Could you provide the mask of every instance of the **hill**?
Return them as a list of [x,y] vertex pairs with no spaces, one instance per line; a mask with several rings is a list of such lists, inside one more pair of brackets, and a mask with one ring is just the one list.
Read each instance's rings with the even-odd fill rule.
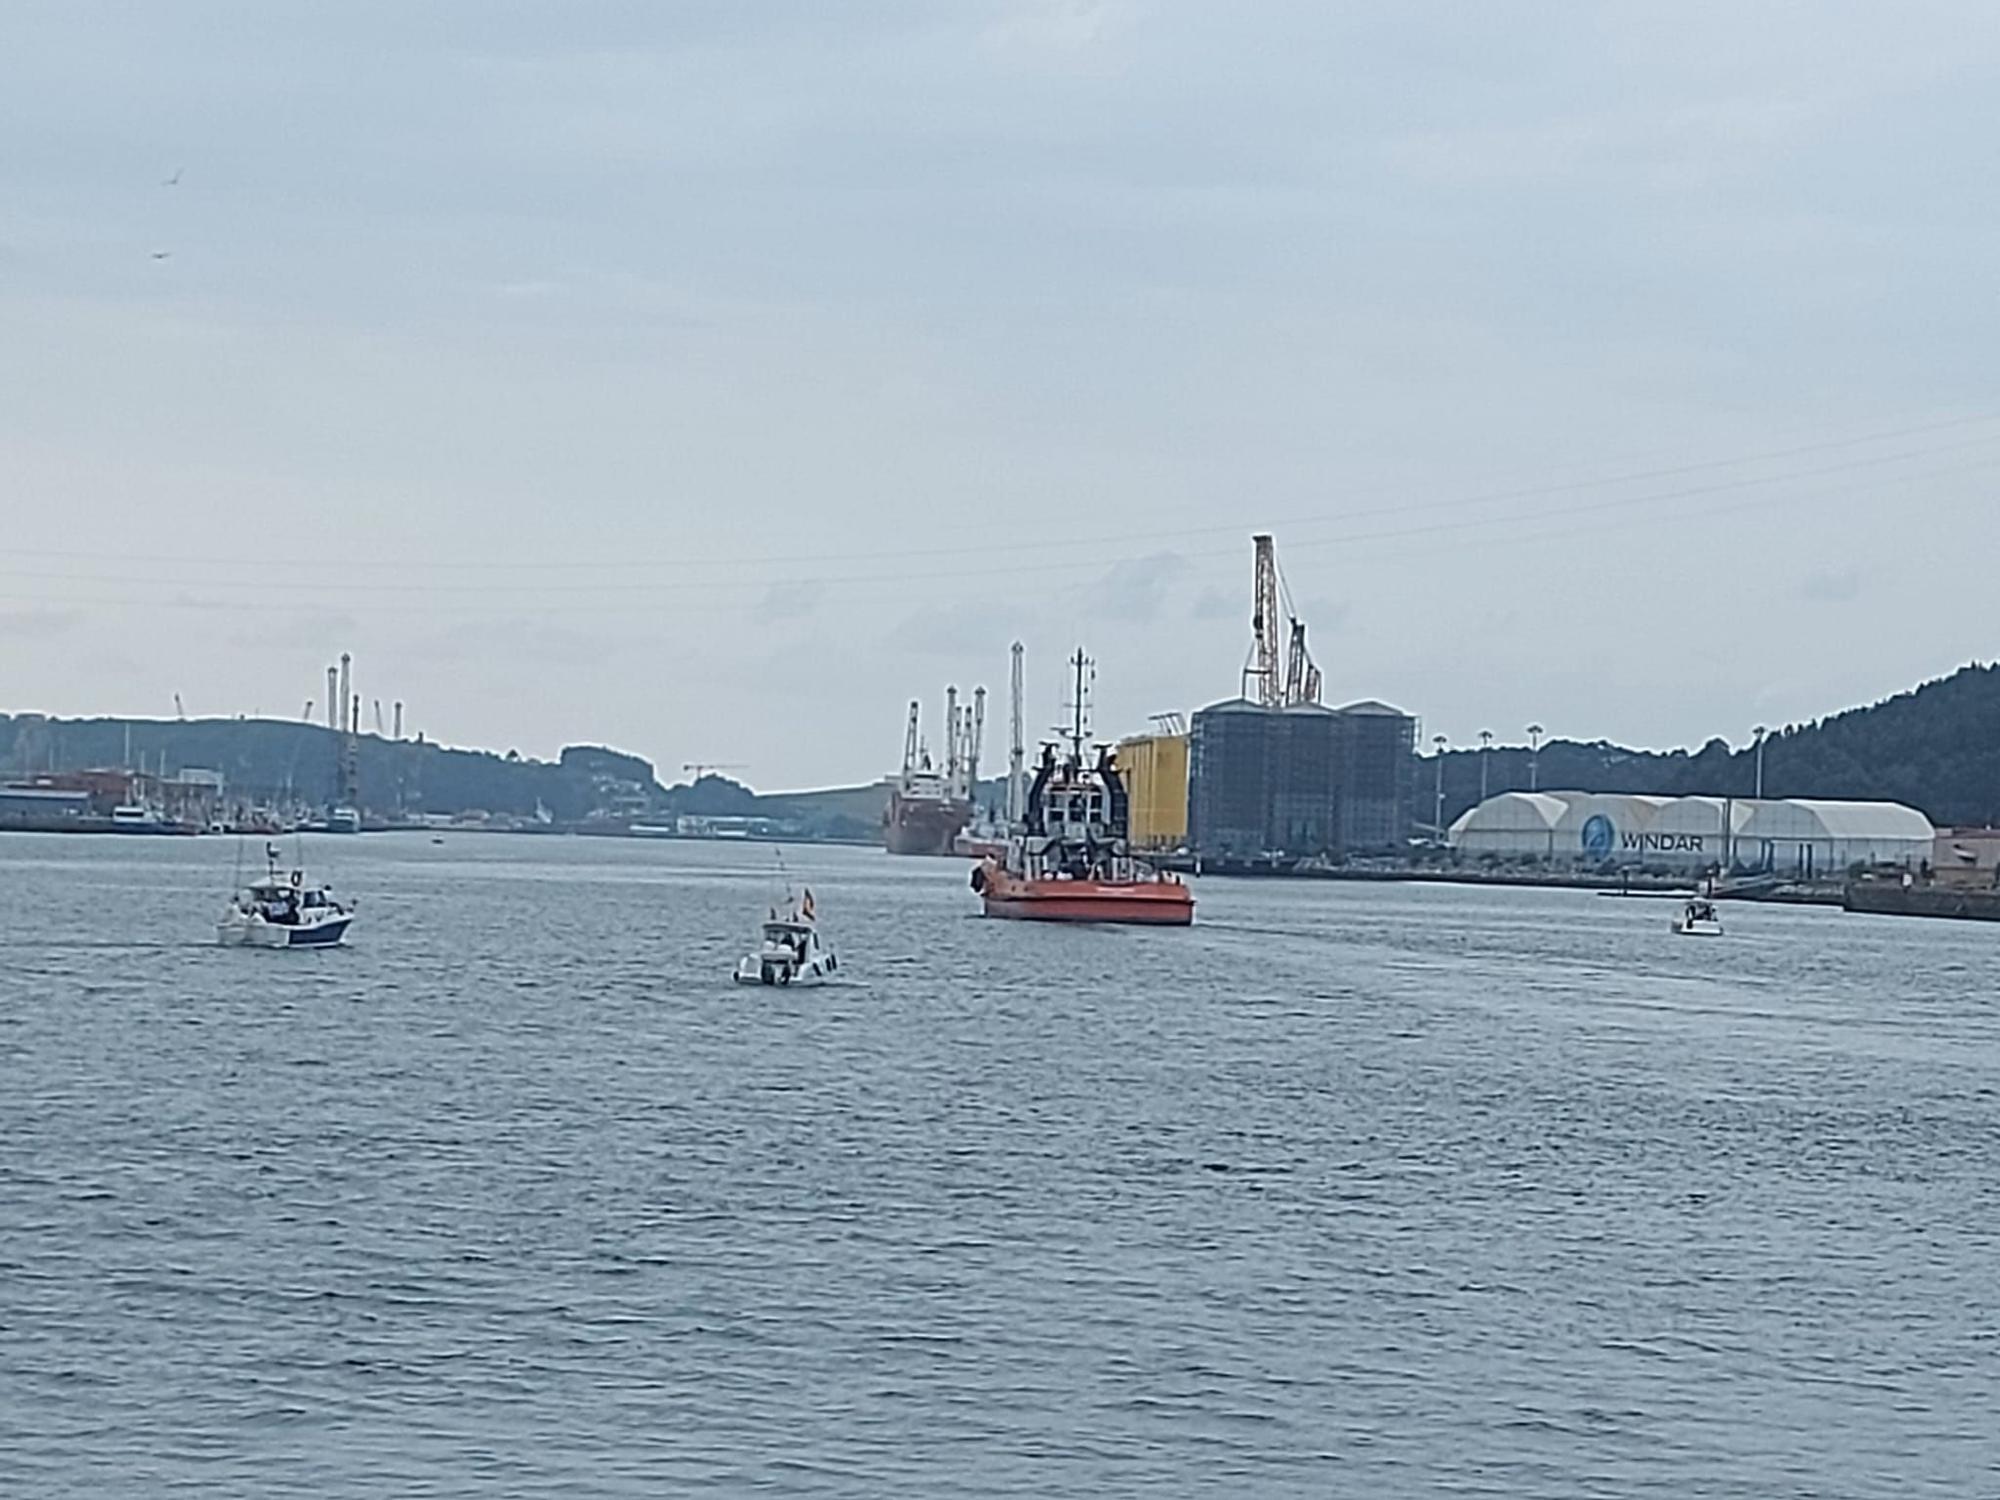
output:
[[[872,838],[878,831],[887,791],[880,785],[764,797],[726,777],[707,774],[691,785],[662,786],[650,761],[599,746],[568,746],[556,762],[361,734],[356,755],[360,802],[373,816],[487,814],[501,819],[534,820],[543,812],[560,825],[671,818],[681,815],[771,817],[805,837]],[[320,724],[250,719],[144,720],[113,718],[66,720],[26,714],[0,717],[0,778],[127,765],[172,774],[189,767],[222,772],[232,799],[321,809],[337,799],[339,735]]]
[[[1992,825],[2000,819],[2000,666],[1974,664],[1881,702],[1779,730],[1765,740],[1765,796],[1898,801],[1916,807],[1940,825]],[[1601,742],[1550,741],[1541,747],[1539,785],[1552,789],[1670,795],[1752,796],[1756,785],[1755,752],[1716,739],[1696,751],[1636,751]],[[1479,800],[1481,751],[1453,749],[1444,756],[1445,818],[1452,819]],[[1491,792],[1526,788],[1530,783],[1529,752],[1520,746],[1492,750],[1487,773]],[[1428,823],[1435,788],[1435,757],[1429,757],[1417,778],[1418,815]]]

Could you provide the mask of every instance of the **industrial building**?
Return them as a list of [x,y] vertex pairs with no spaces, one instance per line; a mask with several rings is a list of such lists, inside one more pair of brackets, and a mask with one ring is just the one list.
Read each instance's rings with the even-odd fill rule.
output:
[[1189,736],[1178,715],[1164,716],[1158,732],[1127,738],[1117,746],[1116,763],[1129,795],[1129,838],[1135,848],[1157,852],[1181,849],[1187,843]]
[[1189,755],[1189,841],[1198,852],[1214,858],[1333,857],[1360,852],[1400,852],[1409,838],[1415,721],[1395,708],[1371,700],[1335,710],[1310,701],[1268,705],[1239,698],[1205,708],[1194,716]]
[[1448,829],[1448,843],[1462,858],[1536,861],[1559,865],[1693,872],[1708,870],[1761,871],[1802,878],[1833,877],[1855,865],[1899,865],[1915,869],[1932,860],[1936,835],[1927,817],[1914,809],[1895,803],[1669,797],[1558,791],[1501,793],[1468,810]]
[[1410,839],[1415,769],[1416,720],[1397,708],[1369,699],[1336,710],[1344,722],[1346,740],[1341,787],[1341,832],[1344,849],[1358,852],[1402,852]]

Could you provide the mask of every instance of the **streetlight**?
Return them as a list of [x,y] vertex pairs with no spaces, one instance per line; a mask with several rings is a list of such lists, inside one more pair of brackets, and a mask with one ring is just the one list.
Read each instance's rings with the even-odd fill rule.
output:
[[1443,817],[1444,807],[1444,794],[1443,781],[1445,749],[1448,743],[1446,735],[1438,734],[1432,740],[1436,752],[1435,761],[1435,815],[1434,824],[1440,847],[1446,841]]
[[1491,730],[1483,730],[1479,732],[1481,746],[1480,771],[1481,775],[1480,788],[1480,799],[1483,804],[1488,799],[1489,791],[1489,771],[1490,749],[1494,736]]
[[1761,724],[1754,727],[1753,732],[1755,752],[1755,796],[1758,801],[1764,798],[1764,755],[1766,738],[1769,732],[1767,727]]
[[1526,730],[1530,740],[1530,791],[1538,791],[1539,784],[1538,761],[1539,743],[1545,732],[1543,727],[1538,723],[1531,723]]

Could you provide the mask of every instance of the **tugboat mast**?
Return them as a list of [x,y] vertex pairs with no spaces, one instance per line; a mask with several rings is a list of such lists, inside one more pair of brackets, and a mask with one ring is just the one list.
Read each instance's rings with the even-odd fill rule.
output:
[[1087,697],[1086,672],[1092,664],[1080,646],[1070,662],[1075,672],[1074,699],[1072,703],[1073,719],[1069,735],[1075,764],[1083,765],[1087,717]]

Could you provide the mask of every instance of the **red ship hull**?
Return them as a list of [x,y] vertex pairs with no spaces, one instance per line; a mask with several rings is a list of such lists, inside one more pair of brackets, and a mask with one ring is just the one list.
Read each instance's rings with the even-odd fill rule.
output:
[[885,846],[890,854],[922,856],[948,856],[953,854],[955,841],[972,818],[972,804],[964,799],[906,798],[896,791],[891,797],[885,817]]
[[980,890],[986,916],[994,918],[1079,923],[1106,923],[1156,925],[1190,925],[1195,900],[1189,888],[1178,880],[1110,881],[1054,879],[1024,879],[990,865],[982,867]]

